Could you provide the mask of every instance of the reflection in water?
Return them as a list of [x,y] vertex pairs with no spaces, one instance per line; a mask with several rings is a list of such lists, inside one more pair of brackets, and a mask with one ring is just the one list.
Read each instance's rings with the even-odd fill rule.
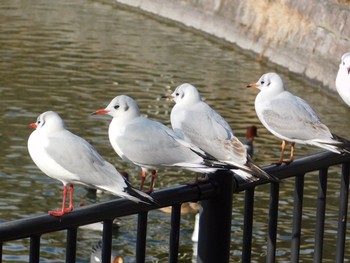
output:
[[[60,184],[42,174],[31,161],[26,146],[30,130],[26,127],[42,112],[49,110],[57,111],[66,121],[68,128],[94,145],[104,158],[130,174],[132,184],[139,185],[138,169],[121,161],[109,144],[107,132],[109,119],[97,120],[89,115],[93,110],[104,107],[113,97],[125,93],[137,100],[143,115],[169,125],[169,114],[173,104],[159,98],[185,81],[194,84],[209,104],[225,117],[234,130],[236,136],[244,139],[247,126],[254,125],[259,128],[259,137],[255,138],[255,161],[262,166],[279,157],[280,142],[262,127],[256,116],[254,109],[255,92],[245,89],[247,83],[255,82],[264,72],[279,71],[289,89],[309,102],[333,132],[346,138],[350,125],[348,117],[349,109],[338,97],[328,95],[303,80],[272,65],[268,66],[258,63],[252,55],[235,49],[228,45],[211,41],[198,34],[167,24],[161,23],[141,14],[122,9],[117,6],[86,0],[64,1],[51,1],[37,0],[29,1],[5,0],[0,2],[0,55],[1,135],[0,176],[2,188],[0,195],[1,220],[12,220],[43,213],[60,203]],[[168,254],[168,238],[159,234],[170,230],[169,216],[157,211],[151,211],[150,216],[147,253],[149,262],[166,259]],[[279,237],[278,250],[281,260],[289,261],[290,255],[291,214],[293,202],[293,180],[287,180],[282,186],[279,223],[282,230]],[[269,200],[269,186],[261,186],[256,193],[256,209],[254,220],[253,260],[259,261],[266,248],[267,205]],[[307,227],[314,224],[316,190],[312,183],[316,179],[315,174],[307,174],[306,182],[302,245],[304,262],[312,261],[313,233]],[[121,217],[119,232],[115,235],[113,247],[124,257],[125,262],[133,262],[136,227],[136,216]],[[47,262],[63,262],[65,254],[65,233],[59,232],[43,236],[42,257]],[[243,194],[236,194],[234,198],[231,259],[235,263],[239,258],[243,221],[242,214]],[[183,215],[181,223],[180,262],[189,262],[192,257],[192,244],[191,237],[195,215]],[[338,170],[331,168],[330,173],[327,225],[335,230],[337,217],[337,203],[332,199],[338,195]],[[100,240],[100,232],[79,230],[78,262],[87,262],[91,252],[91,243]],[[183,171],[160,171],[156,189],[162,188],[193,180],[194,174]],[[26,251],[28,242],[7,242],[4,248],[5,262],[28,262]],[[114,197],[107,194],[95,198],[88,196],[85,189],[76,187],[76,197],[89,202],[100,202]],[[335,250],[334,233],[329,229],[326,233],[325,255],[333,255]],[[298,145],[296,158],[321,150],[311,147]]]

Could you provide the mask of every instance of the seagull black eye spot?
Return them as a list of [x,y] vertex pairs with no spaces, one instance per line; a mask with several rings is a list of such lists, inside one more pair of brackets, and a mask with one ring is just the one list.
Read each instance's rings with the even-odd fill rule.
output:
[[181,94],[177,93],[174,95],[178,96]]
[[114,108],[114,109],[118,109],[119,107],[119,105],[115,105]]
[[262,86],[265,82],[263,81],[261,81]]

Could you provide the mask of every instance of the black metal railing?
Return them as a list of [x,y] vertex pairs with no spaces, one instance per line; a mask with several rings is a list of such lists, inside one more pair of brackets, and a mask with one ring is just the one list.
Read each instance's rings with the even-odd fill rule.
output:
[[[148,217],[148,211],[161,207],[172,206],[171,223],[171,230],[169,236],[169,262],[178,262],[180,223],[181,216],[180,209],[182,203],[201,200],[201,209],[199,238],[198,245],[198,262],[229,262],[230,252],[232,208],[232,199],[235,192],[245,191],[244,218],[242,248],[242,262],[251,262],[252,248],[255,186],[268,183],[262,180],[251,183],[240,183],[223,171],[210,175],[209,181],[195,185],[180,186],[155,192],[151,194],[158,204],[150,205],[139,204],[123,199],[119,199],[79,208],[60,218],[45,215],[6,222],[0,224],[0,262],[2,262],[3,244],[10,241],[29,238],[29,262],[39,262],[41,234],[62,230],[67,230],[66,262],[76,262],[77,228],[83,225],[103,221],[102,244],[102,262],[110,262],[112,246],[112,224],[114,218],[138,213],[138,225],[135,256],[135,262],[144,262],[146,257],[146,240]],[[291,177],[295,177],[293,219],[291,242],[291,262],[299,262],[300,252],[302,215],[305,173],[319,171],[318,180],[317,213],[315,227],[314,262],[322,262],[326,207],[326,200],[328,168],[335,165],[342,164],[339,212],[335,262],[343,262],[345,253],[346,230],[349,189],[349,175],[350,155],[342,155],[326,152],[299,159],[288,165],[266,167],[265,170],[283,179]],[[270,192],[268,232],[266,262],[276,262],[276,247],[278,228],[279,191],[280,183],[270,183]]]

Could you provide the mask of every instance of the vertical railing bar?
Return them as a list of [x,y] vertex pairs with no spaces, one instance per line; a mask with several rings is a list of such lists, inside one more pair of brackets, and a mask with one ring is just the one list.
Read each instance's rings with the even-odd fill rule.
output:
[[169,248],[169,263],[176,263],[178,262],[179,242],[180,226],[181,212],[181,204],[177,204],[172,206],[171,219],[170,241]]
[[347,217],[348,204],[349,188],[349,163],[343,163],[342,168],[341,182],[340,197],[339,213],[338,224],[337,245],[336,248],[336,262],[339,263],[344,262],[345,244],[346,229]]
[[3,243],[0,243],[0,263],[2,263],[3,249]]
[[136,262],[139,263],[144,263],[145,261],[146,245],[147,225],[148,212],[146,211],[147,212],[142,212],[138,214],[138,222],[137,233],[136,252]]
[[212,180],[218,188],[218,194],[213,198],[201,201],[201,205],[199,225],[198,249],[197,260],[198,263],[215,262],[229,262],[230,256],[231,233],[232,215],[232,208],[233,192],[236,186],[233,176],[226,171],[219,171],[209,175],[209,180]]
[[328,172],[328,167],[323,169],[322,168],[319,172],[318,181],[318,187],[317,206],[316,219],[315,234],[314,257],[314,263],[321,263],[322,261],[323,248],[324,232],[325,219],[326,205],[327,184]]
[[244,218],[243,235],[242,259],[242,262],[250,262],[251,260],[252,237],[253,221],[254,202],[254,198],[255,188],[254,187],[246,189],[245,194]]
[[40,256],[40,236],[33,236],[31,237],[30,238],[30,249],[29,262],[31,263],[35,263],[39,262]]
[[111,262],[112,242],[112,237],[113,223],[113,219],[103,220],[103,229],[102,244],[101,259],[102,263],[109,263]]
[[276,245],[277,227],[278,217],[278,213],[279,191],[279,183],[271,183],[270,186],[271,186],[270,191],[269,213],[268,234],[267,258],[267,262],[270,263],[275,263]]
[[295,263],[299,262],[300,248],[301,229],[302,221],[303,196],[304,188],[304,180],[305,176],[304,174],[302,175],[297,175],[295,178],[294,200],[293,219],[292,237],[291,244],[291,262],[295,262]]
[[75,263],[76,259],[76,253],[77,235],[77,228],[75,227],[71,228],[69,228],[67,229],[67,233],[66,252],[66,263]]

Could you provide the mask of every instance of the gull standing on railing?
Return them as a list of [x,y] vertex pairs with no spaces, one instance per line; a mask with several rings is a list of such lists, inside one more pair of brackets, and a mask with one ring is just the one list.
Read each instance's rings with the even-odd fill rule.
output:
[[[135,202],[153,203],[153,198],[146,194],[133,188],[121,174],[116,169],[113,165],[103,159],[103,157],[85,140],[67,130],[63,121],[57,113],[52,111],[48,111],[43,113],[38,117],[36,122],[29,125],[34,130],[29,137],[28,142],[28,147],[29,153],[34,162],[39,168],[43,172],[51,178],[61,181],[64,185],[63,192],[62,209],[49,211],[49,215],[60,216],[69,213],[73,210],[73,184],[77,184],[107,191],[117,196],[131,200]],[[68,184],[69,186],[69,206],[66,208],[66,197]]]
[[[281,154],[280,158],[276,164],[287,163],[291,163],[294,159],[294,147],[295,143],[307,144],[319,147],[340,154],[345,152],[349,153],[348,147],[350,146],[350,142],[336,135],[331,133],[328,127],[322,123],[320,119],[316,113],[308,103],[302,99],[285,90],[284,84],[280,76],[275,73],[266,73],[255,83],[249,84],[247,88],[256,88],[260,90],[255,100],[255,109],[258,117],[264,126],[273,134],[282,140]],[[291,142],[291,150],[289,159],[283,159],[284,153],[286,146],[286,141]]]
[[184,83],[176,88],[172,94],[164,97],[174,100],[175,104],[171,112],[171,124],[174,131],[179,137],[194,144],[220,161],[237,167],[239,170],[233,171],[245,180],[251,181],[260,178],[266,179],[272,181],[278,181],[278,178],[268,174],[252,162],[251,158],[247,153],[246,147],[234,135],[230,126],[222,116],[221,116],[206,103],[202,99],[197,89],[192,84]]
[[107,114],[113,118],[109,126],[109,136],[110,142],[116,152],[123,160],[134,164],[141,167],[142,171],[141,184],[140,189],[143,189],[145,179],[147,170],[151,169],[152,180],[150,185],[149,192],[153,191],[153,186],[157,169],[162,168],[182,168],[197,172],[208,173],[214,172],[222,168],[226,170],[232,167],[220,162],[197,147],[181,139],[168,127],[160,123],[141,116],[139,108],[136,102],[130,97],[125,95],[121,95],[114,98],[105,109],[99,109],[92,114],[96,115]]

